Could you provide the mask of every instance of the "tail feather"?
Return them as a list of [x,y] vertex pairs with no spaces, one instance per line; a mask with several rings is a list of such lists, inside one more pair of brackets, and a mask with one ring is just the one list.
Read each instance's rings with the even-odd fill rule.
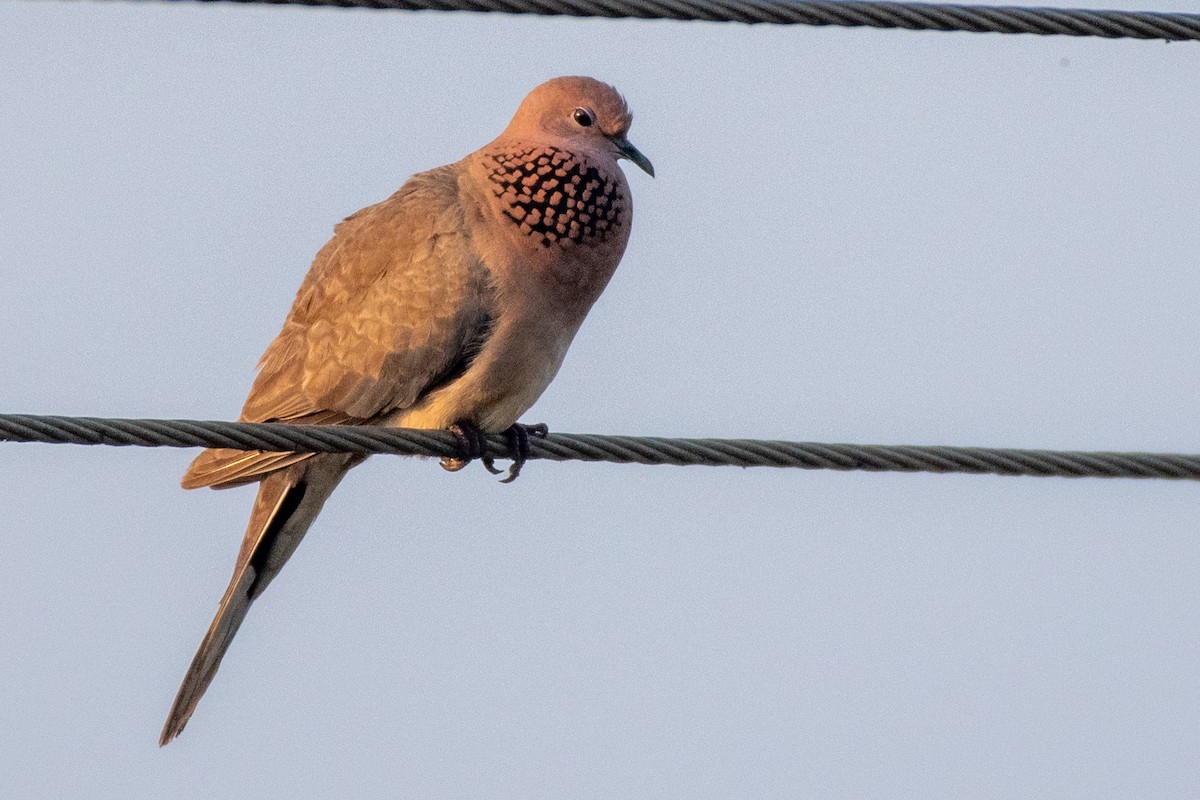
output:
[[177,694],[159,739],[160,746],[166,745],[181,733],[204,693],[213,679],[224,655],[246,616],[252,603],[247,590],[254,577],[253,570],[244,570],[231,584],[211,625],[208,632],[193,659]]
[[272,474],[261,483],[231,581],[214,618],[188,669],[168,716],[159,741],[160,746],[167,744],[180,734],[215,675],[224,656],[253,603],[279,571],[298,545],[327,498],[348,469],[362,460],[362,456],[322,455]]

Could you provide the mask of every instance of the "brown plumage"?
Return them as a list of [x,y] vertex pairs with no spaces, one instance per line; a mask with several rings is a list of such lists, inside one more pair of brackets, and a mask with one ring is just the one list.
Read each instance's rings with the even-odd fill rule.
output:
[[[526,97],[510,124],[496,140],[458,162],[414,176],[390,198],[348,217],[317,255],[280,332],[265,353],[240,419],[315,424],[374,424],[441,429],[462,422],[490,433],[511,428],[552,380],[579,325],[615,270],[628,241],[631,212],[629,188],[616,159],[627,158],[653,175],[651,164],[626,138],[632,118],[623,99],[612,87],[589,78],[567,77],[544,82]],[[362,461],[363,456],[254,452],[214,449],[201,452],[181,479],[184,488],[225,488],[258,482],[260,486],[232,578],[215,617],[188,670],[162,732],[161,745],[182,732],[252,604],[284,565],[346,471]]]

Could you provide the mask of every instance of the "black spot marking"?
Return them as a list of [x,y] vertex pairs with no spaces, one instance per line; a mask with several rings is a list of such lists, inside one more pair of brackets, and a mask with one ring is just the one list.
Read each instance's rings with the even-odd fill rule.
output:
[[601,242],[622,228],[625,200],[618,183],[591,166],[586,166],[569,153],[552,147],[541,147],[491,154],[489,178],[492,183],[492,192],[501,202],[504,214],[526,234],[535,238],[544,247]]

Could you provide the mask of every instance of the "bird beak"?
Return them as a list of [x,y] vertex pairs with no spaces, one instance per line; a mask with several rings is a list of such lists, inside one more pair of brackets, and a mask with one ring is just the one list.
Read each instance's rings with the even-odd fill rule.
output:
[[618,152],[618,157],[627,159],[643,170],[653,178],[655,174],[654,168],[650,160],[643,154],[624,136],[612,137],[612,141]]

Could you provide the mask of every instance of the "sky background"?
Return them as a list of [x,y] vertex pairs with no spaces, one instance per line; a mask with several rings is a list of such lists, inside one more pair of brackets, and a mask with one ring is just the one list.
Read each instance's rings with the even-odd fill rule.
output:
[[[889,443],[1199,452],[1200,44],[211,5],[7,1],[0,12],[0,412],[233,419],[312,257],[341,218],[392,193],[410,174],[458,159],[496,136],[530,87],[557,74],[588,74],[616,84],[637,114],[630,138],[656,163],[657,180],[628,168],[637,212],[623,265],[581,330],[559,376],[526,419],[559,431]],[[432,462],[377,456],[348,476],[285,571],[257,604],[183,737],[161,751],[155,741],[177,687],[228,580],[254,490],[183,492],[177,482],[194,451],[4,444],[0,454],[0,795],[14,798],[417,797],[422,798],[1197,797],[1200,785],[1200,485],[1179,483],[533,463],[508,487],[476,467],[451,475]],[[1123,9],[1196,10],[1193,2],[1121,0]]]

